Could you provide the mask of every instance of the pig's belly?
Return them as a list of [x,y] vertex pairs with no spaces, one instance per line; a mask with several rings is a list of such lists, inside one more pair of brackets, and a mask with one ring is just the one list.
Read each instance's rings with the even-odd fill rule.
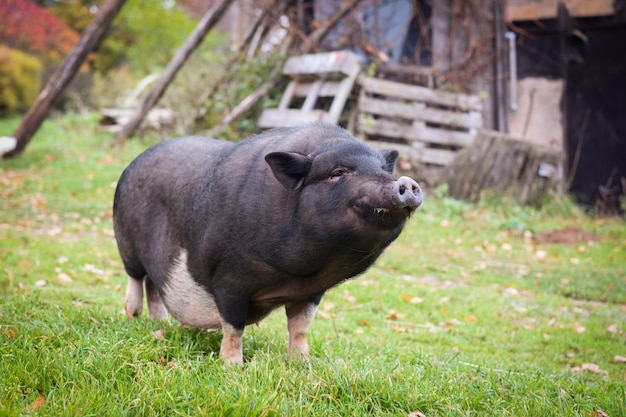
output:
[[174,318],[182,324],[207,329],[216,329],[221,327],[221,319],[214,298],[202,287],[194,281],[187,268],[187,252],[183,249],[168,272],[168,278],[167,283],[163,289],[163,301],[169,312]]

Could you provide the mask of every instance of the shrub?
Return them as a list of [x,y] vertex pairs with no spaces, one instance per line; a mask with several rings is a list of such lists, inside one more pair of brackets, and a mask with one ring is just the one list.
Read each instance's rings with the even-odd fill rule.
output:
[[41,72],[42,66],[39,60],[32,56],[16,50],[0,46],[0,117],[5,117],[13,115],[16,113],[25,111],[30,107],[37,97],[41,83]]

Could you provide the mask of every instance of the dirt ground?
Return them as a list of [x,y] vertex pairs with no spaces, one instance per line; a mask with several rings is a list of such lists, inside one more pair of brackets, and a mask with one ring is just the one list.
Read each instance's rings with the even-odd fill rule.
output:
[[586,243],[590,241],[597,242],[600,240],[601,236],[588,232],[572,226],[567,226],[565,228],[536,233],[533,238],[537,244],[571,244]]

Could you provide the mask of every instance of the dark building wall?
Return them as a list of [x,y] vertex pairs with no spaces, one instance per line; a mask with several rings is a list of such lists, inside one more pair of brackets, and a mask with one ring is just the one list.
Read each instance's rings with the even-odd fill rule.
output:
[[539,77],[564,79],[565,85],[562,100],[562,108],[565,137],[564,144],[566,155],[566,177],[571,180],[570,191],[580,203],[591,207],[595,206],[605,211],[614,212],[619,209],[619,197],[626,194],[626,118],[623,114],[626,110],[626,55],[622,51],[626,50],[626,23],[614,17],[571,19],[565,27],[556,20],[516,23],[521,32],[517,42],[519,78],[530,77]]

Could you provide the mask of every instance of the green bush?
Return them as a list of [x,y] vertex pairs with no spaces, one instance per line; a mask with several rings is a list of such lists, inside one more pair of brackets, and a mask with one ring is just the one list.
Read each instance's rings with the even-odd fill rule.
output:
[[30,107],[37,97],[41,83],[41,72],[42,66],[39,60],[32,56],[16,50],[0,46],[0,117],[7,117],[26,110]]

